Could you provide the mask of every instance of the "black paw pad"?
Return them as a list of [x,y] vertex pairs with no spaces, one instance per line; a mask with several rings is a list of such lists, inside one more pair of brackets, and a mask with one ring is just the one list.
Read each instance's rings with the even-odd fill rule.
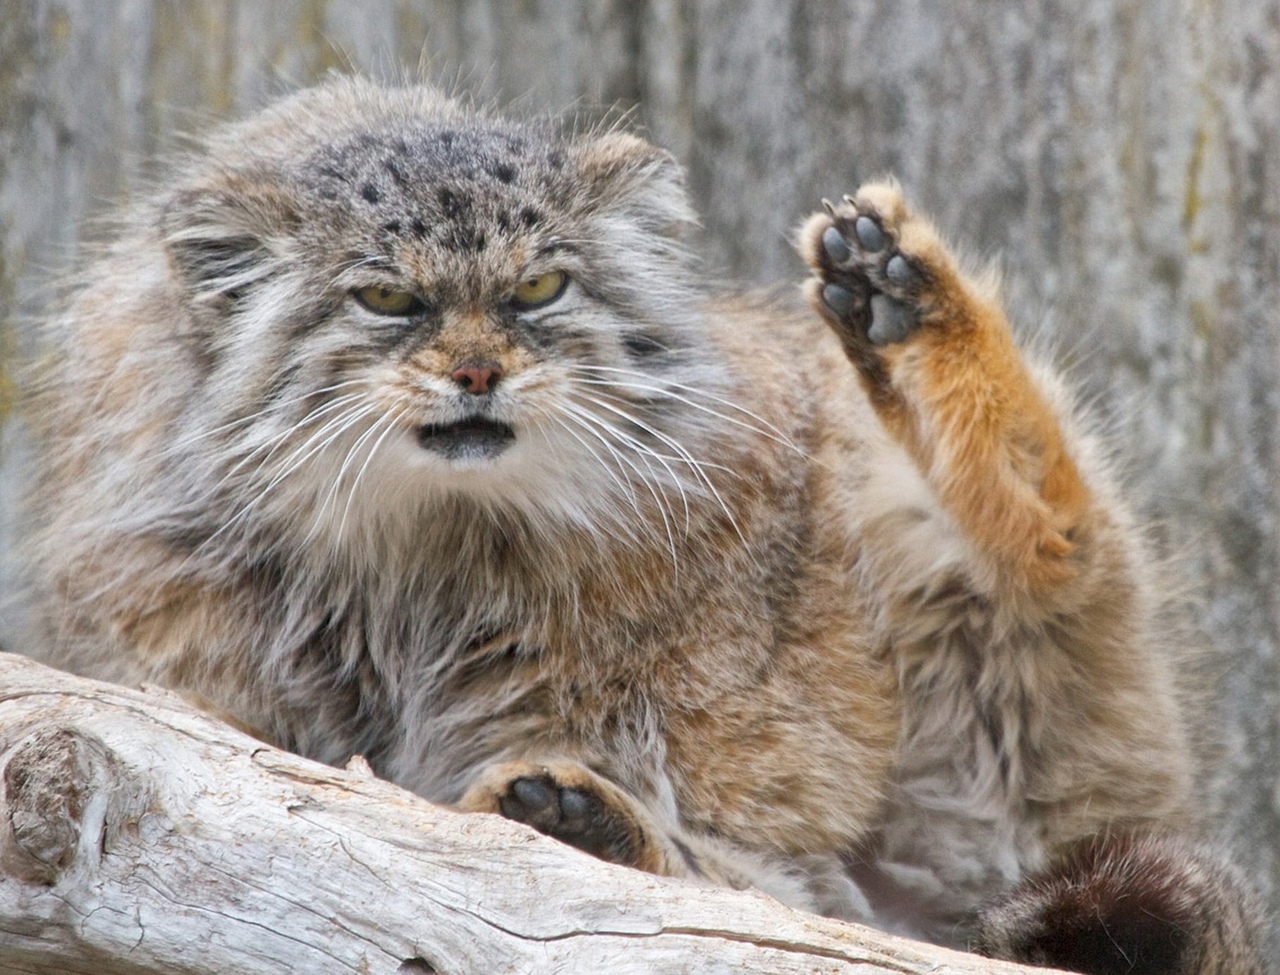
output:
[[839,318],[847,318],[851,316],[857,306],[854,294],[848,289],[836,284],[826,284],[822,290],[822,298],[827,307]]
[[883,346],[898,343],[907,339],[918,323],[916,317],[910,308],[901,302],[882,294],[875,294],[871,300],[872,323],[868,330],[867,337],[874,345]]
[[848,261],[852,255],[852,251],[848,243],[837,227],[833,225],[827,228],[822,235],[822,243],[827,256],[835,265],[842,265]]
[[507,818],[531,825],[543,830],[559,821],[559,815],[557,791],[550,780],[545,778],[520,778],[511,783],[509,790],[499,801],[502,814]]
[[926,275],[918,264],[898,250],[896,235],[872,212],[857,212],[855,200],[845,197],[846,209],[826,205],[833,222],[822,231],[820,245],[821,302],[847,333],[846,340],[884,347],[907,341],[921,325],[919,298],[926,282]]
[[613,862],[628,863],[633,859],[633,841],[625,823],[591,790],[559,785],[551,775],[535,777],[522,777],[511,782],[505,794],[498,799],[503,817],[531,826],[541,832],[593,855]]
[[891,283],[901,288],[911,287],[915,280],[915,272],[902,254],[895,254],[885,265],[885,276]]
[[886,235],[878,223],[869,216],[863,215],[857,218],[854,224],[854,233],[861,247],[866,251],[872,253],[878,252],[883,249],[887,241]]

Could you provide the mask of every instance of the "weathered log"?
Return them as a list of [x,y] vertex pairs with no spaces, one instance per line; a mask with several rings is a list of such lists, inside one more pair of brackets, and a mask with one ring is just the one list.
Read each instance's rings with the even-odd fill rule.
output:
[[193,709],[172,693],[154,688],[132,690],[65,675],[21,657],[0,654],[0,972],[93,975],[334,972],[384,973],[687,972],[1014,974],[1030,970],[920,944],[787,909],[761,894],[703,887],[606,864],[500,817],[449,812],[374,777],[360,758],[341,771],[265,745]]

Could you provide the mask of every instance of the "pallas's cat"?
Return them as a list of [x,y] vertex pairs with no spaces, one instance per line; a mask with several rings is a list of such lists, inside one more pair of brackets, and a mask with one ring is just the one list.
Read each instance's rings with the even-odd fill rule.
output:
[[[686,248],[692,215],[671,156],[624,131],[576,133],[473,111],[428,89],[337,79],[219,131],[154,197],[136,206],[50,328],[57,354],[33,412],[43,436],[30,546],[38,654],[84,674],[173,686],[279,745],[331,763],[362,753],[379,773],[437,802],[505,815],[608,859],[660,873],[763,888],[790,903],[1013,957],[1105,971],[1108,950],[1195,967],[1202,956],[1251,972],[1242,912],[1221,872],[1168,833],[1191,829],[1192,758],[1150,555],[1058,378],[1017,351],[992,279],[969,275],[893,183],[874,183],[811,217],[798,233],[810,306],[714,292]],[[1066,893],[1083,876],[1099,896],[1077,911]]]

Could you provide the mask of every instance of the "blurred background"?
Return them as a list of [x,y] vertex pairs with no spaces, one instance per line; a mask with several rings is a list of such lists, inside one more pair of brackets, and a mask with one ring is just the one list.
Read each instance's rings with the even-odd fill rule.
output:
[[360,0],[0,0],[0,644],[13,650],[19,621],[12,603],[15,499],[24,447],[15,364],[35,352],[32,324],[99,216],[157,174],[155,155],[179,148],[219,119],[244,114],[337,68],[390,79],[427,79],[522,112],[557,112],[590,120],[623,108],[640,130],[681,157],[706,227],[702,246],[714,279],[765,285],[799,278],[787,232],[823,195],[837,196],[870,177],[892,172],[952,237],[1004,266],[1024,324],[1054,346],[1113,431],[1133,489],[1168,549],[1181,555],[1197,625],[1213,646],[1214,660],[1204,679],[1222,749],[1205,782],[1209,818],[1276,906],[1280,908],[1280,546],[1280,0],[989,0],[978,5],[924,0]]

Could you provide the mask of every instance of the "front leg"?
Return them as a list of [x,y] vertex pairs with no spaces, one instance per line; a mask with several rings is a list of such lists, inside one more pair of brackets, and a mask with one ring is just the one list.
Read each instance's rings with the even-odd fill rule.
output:
[[1043,596],[1070,583],[1078,575],[1078,547],[1086,530],[1090,496],[1065,446],[1058,419],[1018,353],[993,285],[965,276],[933,227],[909,208],[893,183],[873,183],[809,219],[801,233],[801,249],[813,275],[807,286],[811,301],[837,333],[885,427],[903,444],[963,532],[991,563],[999,578],[1020,591]]
[[660,875],[698,879],[719,885],[741,888],[757,881],[746,862],[740,868],[708,843],[673,829],[626,791],[574,760],[550,757],[542,761],[517,760],[494,764],[481,771],[458,805],[462,811],[495,813],[526,825],[599,858]]

